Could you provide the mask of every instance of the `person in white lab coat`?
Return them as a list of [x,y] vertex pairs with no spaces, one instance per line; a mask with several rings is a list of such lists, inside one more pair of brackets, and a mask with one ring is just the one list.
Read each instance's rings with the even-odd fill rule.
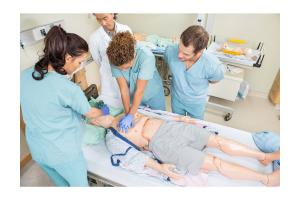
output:
[[105,102],[114,107],[118,108],[123,107],[119,88],[116,79],[112,76],[110,63],[106,54],[106,50],[112,37],[118,32],[122,32],[129,31],[132,35],[132,30],[126,25],[121,24],[115,21],[117,15],[113,13],[95,13],[93,14],[96,18],[96,19],[101,26],[90,36],[90,40],[89,45],[91,54],[94,60],[100,68],[100,73],[101,91],[100,98]]

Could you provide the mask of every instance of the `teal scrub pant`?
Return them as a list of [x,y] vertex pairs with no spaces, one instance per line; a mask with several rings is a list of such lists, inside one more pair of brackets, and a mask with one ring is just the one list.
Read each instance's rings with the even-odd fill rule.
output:
[[154,95],[152,98],[145,102],[142,101],[141,105],[144,106],[150,107],[151,109],[156,110],[161,110],[165,111],[166,110],[165,99],[164,92],[165,91],[161,90],[157,93],[159,94]]
[[185,115],[198,119],[203,120],[206,103],[206,99],[204,99],[196,103],[184,103],[184,104],[179,100],[173,96],[172,95],[171,102],[172,112],[181,115]]
[[89,186],[88,184],[87,177],[87,173],[86,164],[84,159],[82,155],[76,159],[72,161],[52,166],[49,166],[45,164],[38,163],[41,168],[45,171],[52,181],[56,186],[64,187],[75,186],[85,187]]

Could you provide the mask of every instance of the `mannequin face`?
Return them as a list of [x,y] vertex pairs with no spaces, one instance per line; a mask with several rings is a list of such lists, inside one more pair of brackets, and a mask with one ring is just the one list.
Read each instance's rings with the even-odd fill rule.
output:
[[64,70],[70,75],[71,74],[78,68],[79,68],[82,63],[86,60],[88,54],[86,53],[82,54],[82,55],[77,57],[73,57],[68,54],[66,55],[65,60]]
[[114,14],[112,13],[94,13],[94,15],[96,18],[96,19],[101,26],[105,29],[109,31],[113,31],[114,29],[115,24],[114,19]]

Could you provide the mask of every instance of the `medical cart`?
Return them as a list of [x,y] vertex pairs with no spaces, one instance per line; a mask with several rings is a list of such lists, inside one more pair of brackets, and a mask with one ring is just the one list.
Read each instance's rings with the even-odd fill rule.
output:
[[[256,49],[246,48],[251,56],[240,55],[235,52],[224,52],[219,50],[224,43],[225,39],[223,37],[216,41],[216,36],[210,36],[210,43],[207,49],[208,52],[214,54],[225,66],[226,71],[223,80],[215,84],[210,84],[209,86],[208,95],[211,96],[234,102],[237,98],[241,83],[243,82],[245,71],[246,69],[260,68],[265,56],[262,51],[263,49],[264,43],[260,41]],[[233,112],[234,110],[230,107],[208,102],[207,107],[215,109],[222,111],[226,113],[224,119],[225,121],[229,121],[232,117]],[[245,43],[245,41],[235,39],[237,41],[241,43]],[[226,39],[228,41],[233,41],[234,39]]]

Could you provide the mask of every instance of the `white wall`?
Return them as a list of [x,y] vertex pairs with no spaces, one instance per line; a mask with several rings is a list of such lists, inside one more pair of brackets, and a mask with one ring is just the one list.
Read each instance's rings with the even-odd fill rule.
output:
[[[247,70],[245,74],[245,78],[250,84],[251,90],[265,95],[268,93],[273,81],[280,66],[280,18],[279,14],[216,14],[214,17],[214,23],[212,27],[212,33],[218,36],[225,37],[238,37],[253,42],[264,41],[264,51],[266,55],[262,67],[258,69]],[[184,29],[190,25],[195,24],[197,15],[195,14],[119,14],[118,21],[130,26],[134,32],[139,32],[149,34],[156,34],[165,37],[179,36]],[[86,39],[88,39],[91,32],[97,28],[98,24],[91,14],[22,14],[20,20],[21,30],[27,29],[39,25],[62,19],[64,19],[67,31],[76,33]],[[21,62],[21,69],[31,66],[37,61],[38,57],[37,52],[42,53],[43,42],[37,44],[20,50]],[[96,65],[91,65],[87,70],[87,75],[88,83],[99,83],[98,69]]]
[[[250,83],[252,94],[257,94],[261,96],[267,96],[274,79],[279,68],[280,60],[280,21],[279,14],[216,14],[214,17],[214,22],[212,25],[212,34],[223,37],[235,37],[245,39],[249,41],[251,45],[255,42],[255,48],[259,41],[264,41],[264,52],[266,55],[262,67],[259,69],[255,68],[252,70],[247,70],[245,74],[245,80]],[[190,25],[195,24],[197,15],[195,14],[123,14],[119,16],[119,21],[130,26],[134,32],[146,33],[147,34],[157,34],[166,37],[179,36],[184,29]]]
[[130,26],[134,33],[135,32],[150,34],[156,34],[163,37],[167,37],[180,36],[183,30],[189,26],[196,23],[197,14],[120,14],[118,18],[119,22]]
[[[20,14],[20,31],[25,30],[37,26],[53,22],[59,20],[63,19],[65,23],[65,28],[67,32],[72,32],[77,34],[84,38],[88,42],[90,34],[99,27],[97,22],[94,17],[90,14]],[[25,47],[25,49],[20,48],[21,70],[34,65],[37,60],[42,53],[43,47],[43,40],[31,46]],[[87,78],[88,84],[96,83],[98,86],[100,82],[99,77],[99,69],[97,65],[93,63],[93,64],[89,65],[87,69]]]
[[[119,21],[130,26],[134,32],[142,32],[148,34],[157,34],[166,37],[179,36],[184,29],[190,25],[196,22],[196,14],[118,14],[118,21]],[[79,35],[88,41],[91,33],[100,26],[91,14],[20,14],[20,31],[25,30],[37,26],[63,19],[65,23],[65,28],[67,32],[73,32]],[[33,45],[25,47],[25,49],[20,49],[20,66],[21,70],[34,65],[38,61],[39,56],[43,54],[43,40]],[[99,79],[98,66],[94,63],[88,66],[86,73],[88,84],[94,83],[99,85],[100,81]]]
[[[264,41],[264,51],[266,55],[264,59],[263,66],[259,69],[255,68],[252,70],[247,70],[245,74],[245,80],[250,83],[252,94],[254,93],[263,96],[267,95],[280,66],[280,21],[279,14],[216,14],[214,17],[214,22],[212,25],[212,34],[223,37],[236,37],[248,40],[251,44],[255,42],[255,48],[258,41]],[[121,14],[119,17],[119,21],[130,26],[134,32],[137,32],[149,34],[157,34],[166,37],[179,36],[184,29],[193,24],[195,25],[197,14]]]
[[264,52],[266,55],[264,59],[263,64],[261,68],[255,68],[252,70],[247,70],[245,74],[245,79],[250,83],[251,91],[258,94],[267,95],[272,85],[274,79],[279,69],[280,65],[280,14],[216,14],[213,27],[213,32],[218,38],[218,35],[224,37],[236,37],[248,40],[250,43],[255,42],[264,41]]

